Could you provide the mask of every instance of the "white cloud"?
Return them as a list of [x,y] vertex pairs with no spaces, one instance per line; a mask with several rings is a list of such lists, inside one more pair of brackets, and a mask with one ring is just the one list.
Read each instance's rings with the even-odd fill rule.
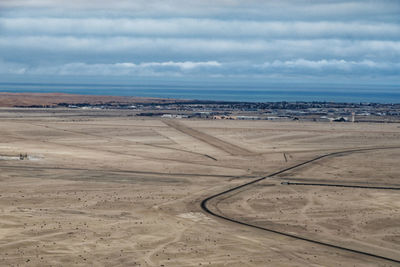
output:
[[196,68],[201,67],[220,67],[221,65],[220,63],[215,61],[199,62],[186,61],[184,62],[177,62],[170,61],[166,62],[160,62],[162,63],[157,62],[141,63],[140,66],[143,67],[177,67],[183,70],[187,70]]
[[[222,67],[221,63],[215,61],[201,62],[193,62],[189,61],[183,62],[177,62],[170,61],[166,62],[144,62],[137,64],[129,62],[106,64],[90,64],[79,62],[71,63],[60,65],[33,67],[25,70],[27,74],[44,75],[110,75],[114,76],[129,75],[137,75],[141,76],[152,75],[174,74],[177,75],[183,72],[187,73],[200,68],[204,71],[211,68]],[[0,68],[0,72],[8,73],[7,68]],[[14,70],[12,73],[17,74]],[[11,67],[14,64],[10,63]]]
[[181,76],[187,74],[197,76],[207,76],[211,77],[217,75],[221,77],[242,77],[243,75],[274,76],[282,76],[286,74],[297,75],[314,75],[318,76],[325,75],[352,74],[365,75],[376,74],[393,76],[396,72],[400,72],[400,63],[375,62],[370,60],[354,61],[321,59],[316,61],[301,59],[283,61],[277,60],[260,64],[253,64],[250,62],[219,62],[215,61],[197,62],[188,61],[184,62],[176,62],[172,61],[160,62],[144,62],[138,63],[128,62],[124,62],[108,64],[89,64],[80,62],[76,62],[59,65],[51,65],[31,67],[25,66],[21,64],[0,61],[0,73],[5,74],[22,74],[45,75],[65,75],[90,76],[94,75],[111,76]]
[[382,75],[392,75],[396,72],[400,72],[400,63],[378,62],[369,60],[355,61],[347,61],[342,59],[338,60],[337,59],[331,60],[324,59],[312,61],[313,60],[297,59],[295,60],[281,61],[277,60],[259,65],[255,65],[254,67],[263,69],[266,71],[280,72],[281,71],[290,73],[305,74],[331,74],[336,75],[339,73],[346,74],[362,74],[367,75],[379,73]]

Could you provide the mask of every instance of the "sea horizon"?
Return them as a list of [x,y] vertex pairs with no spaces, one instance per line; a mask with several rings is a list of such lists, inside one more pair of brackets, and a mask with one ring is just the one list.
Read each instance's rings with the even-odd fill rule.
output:
[[164,98],[175,99],[203,100],[218,101],[247,102],[279,102],[283,101],[296,102],[329,102],[352,103],[372,103],[393,104],[400,103],[400,92],[396,86],[390,85],[379,86],[379,91],[374,87],[354,85],[347,87],[335,87],[319,89],[317,85],[291,87],[277,88],[273,86],[251,85],[247,86],[243,85],[223,85],[195,84],[197,85],[183,83],[171,84],[166,84],[158,83],[152,84],[138,83],[134,84],[102,83],[46,83],[24,82],[0,82],[0,92],[19,93],[63,93],[87,95],[99,95]]

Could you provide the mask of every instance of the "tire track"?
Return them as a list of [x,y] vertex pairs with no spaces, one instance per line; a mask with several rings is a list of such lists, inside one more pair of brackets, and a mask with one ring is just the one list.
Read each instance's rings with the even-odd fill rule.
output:
[[163,123],[172,128],[183,133],[208,144],[225,152],[231,155],[251,155],[255,154],[253,152],[233,144],[227,142],[215,137],[200,131],[196,130],[176,121],[170,120],[162,120]]
[[294,185],[313,186],[318,186],[335,187],[354,188],[369,189],[388,190],[400,190],[400,188],[398,187],[386,187],[368,186],[360,186],[354,185],[336,184],[331,184],[313,183],[300,183],[294,182],[296,183],[290,182],[282,182],[281,185]]
[[[67,167],[61,167],[39,166],[33,166],[11,165],[0,165],[0,168],[5,169],[15,169],[38,170],[57,170],[80,171],[90,171],[106,173],[111,173],[134,174],[154,175],[167,176],[180,176],[185,177],[189,176],[204,177],[210,177],[231,178],[242,178],[237,176],[231,175],[210,174],[192,173],[165,173],[161,172],[141,171],[110,169],[79,168]],[[248,176],[244,178],[249,178]]]

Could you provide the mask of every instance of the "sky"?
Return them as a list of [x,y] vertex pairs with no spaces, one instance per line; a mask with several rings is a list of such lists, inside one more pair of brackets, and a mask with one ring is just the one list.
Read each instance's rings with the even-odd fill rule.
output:
[[180,0],[67,0],[0,0],[0,82],[45,81],[49,80],[82,82],[101,81],[196,81],[216,81],[221,84],[237,80],[243,83],[247,81],[257,84],[311,83],[316,84],[371,84],[379,90],[379,85],[400,85],[400,0],[373,0],[355,1],[327,0],[198,0],[194,1]]

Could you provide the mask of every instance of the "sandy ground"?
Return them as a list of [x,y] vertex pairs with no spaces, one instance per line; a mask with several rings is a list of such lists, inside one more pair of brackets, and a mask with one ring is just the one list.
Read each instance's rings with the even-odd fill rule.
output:
[[[97,116],[87,111],[37,113],[36,112],[0,111],[0,266],[200,266],[395,266],[395,263],[319,245],[239,225],[212,217],[202,212],[199,202],[208,196],[322,154],[347,149],[365,147],[400,146],[400,126],[396,124],[346,124],[252,121],[206,121],[184,120],[165,121],[121,116],[120,111],[109,111],[109,116]],[[400,260],[400,191],[388,190],[286,185],[281,182],[309,182],[400,187],[399,149],[385,149],[330,157],[294,170],[210,202],[208,207],[223,214],[254,224],[389,257]],[[20,153],[29,155],[27,160],[15,159]]]
[[60,104],[80,104],[84,103],[94,105],[101,105],[106,103],[111,104],[119,103],[120,104],[149,103],[165,103],[186,102],[178,100],[155,98],[136,97],[116,96],[81,95],[58,93],[18,93],[0,92],[0,107],[28,107],[32,106],[43,107],[54,107]]

